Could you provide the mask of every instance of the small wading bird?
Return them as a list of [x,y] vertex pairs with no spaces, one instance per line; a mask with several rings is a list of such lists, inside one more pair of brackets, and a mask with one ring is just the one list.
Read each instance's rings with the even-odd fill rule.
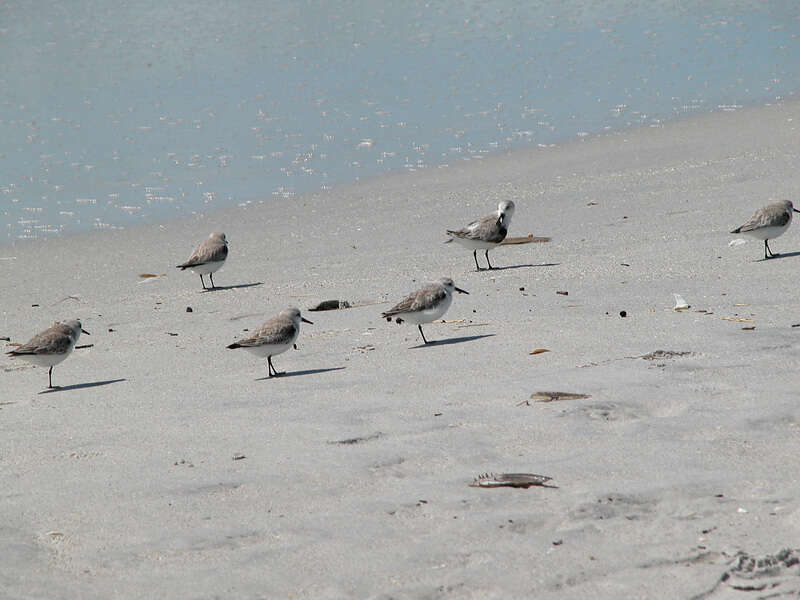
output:
[[225,263],[228,253],[226,237],[224,233],[211,233],[209,237],[197,246],[188,260],[176,267],[182,270],[190,269],[193,272],[200,275],[202,285],[204,290],[207,289],[202,275],[208,274],[211,281],[211,289],[215,289],[213,278],[213,273],[219,270]]
[[493,269],[488,256],[488,251],[501,243],[506,237],[515,208],[513,201],[504,201],[499,204],[497,212],[481,218],[469,224],[461,230],[447,230],[447,234],[451,236],[445,243],[454,241],[469,249],[472,249],[477,271],[481,270],[476,257],[477,249],[484,249],[489,270]]
[[227,346],[228,349],[234,349],[243,348],[260,357],[267,357],[269,377],[277,376],[285,374],[276,371],[271,361],[272,356],[280,354],[288,350],[293,345],[299,334],[301,321],[310,324],[314,323],[302,317],[299,308],[289,308],[282,311],[277,315],[264,323],[249,337]]
[[418,324],[418,328],[425,344],[429,343],[424,335],[421,324],[431,322],[443,316],[452,302],[454,291],[468,295],[468,292],[455,286],[453,280],[449,278],[442,278],[434,282],[426,285],[408,296],[389,310],[381,314],[390,322],[394,316],[397,323],[401,324],[404,320],[410,323]]
[[69,320],[64,322],[56,323],[46,330],[36,335],[26,343],[6,353],[13,358],[19,358],[39,366],[49,367],[49,389],[53,389],[52,380],[53,367],[66,359],[73,350],[77,341],[82,333],[89,335],[82,327],[79,320]]
[[769,204],[757,210],[747,222],[730,232],[736,234],[743,233],[764,241],[765,260],[778,255],[773,254],[768,245],[768,240],[778,237],[784,233],[791,224],[793,212],[800,212],[798,209],[794,209],[791,201],[785,200]]

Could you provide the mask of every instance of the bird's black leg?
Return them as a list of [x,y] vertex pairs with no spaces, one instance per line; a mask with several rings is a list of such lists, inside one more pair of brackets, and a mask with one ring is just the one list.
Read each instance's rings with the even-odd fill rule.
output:
[[487,261],[488,267],[491,271],[493,268],[490,262],[489,261],[488,252],[488,248],[485,252],[485,254]]
[[[769,249],[768,242],[768,240],[765,240],[765,259],[774,257],[776,255],[772,253],[771,249]],[[769,252],[769,256],[767,256],[767,252]]]
[[53,389],[52,380],[52,375],[53,367],[52,364],[49,370],[48,374],[49,378],[49,386],[47,386],[51,389]]
[[476,254],[477,250],[478,249],[474,249],[473,254],[473,258],[474,256],[476,266],[476,270],[480,271],[481,269],[478,263]]
[[425,337],[423,331],[421,327],[421,324],[418,324],[418,328],[425,344],[427,344],[429,343]]
[[209,273],[209,275],[211,283],[211,288],[212,290],[216,288],[215,287],[213,280],[213,273]]
[[200,274],[201,279],[201,283],[204,290],[206,290],[207,289],[205,284],[204,281],[203,274]]
[[285,374],[285,372],[277,372],[274,367],[271,361],[271,356],[268,356],[268,365],[270,370],[269,375],[270,377],[275,376],[279,376]]

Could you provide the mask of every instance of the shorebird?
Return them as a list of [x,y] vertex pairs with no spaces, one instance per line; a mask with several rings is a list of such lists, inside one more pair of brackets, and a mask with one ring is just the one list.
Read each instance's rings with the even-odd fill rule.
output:
[[314,323],[302,317],[299,308],[287,308],[263,324],[249,337],[227,346],[228,349],[243,348],[260,357],[267,357],[268,377],[283,375],[284,372],[278,373],[271,362],[271,358],[288,350],[293,345],[299,334],[301,321],[310,324]]
[[13,358],[20,358],[36,365],[49,367],[49,389],[53,389],[52,380],[53,367],[66,359],[73,350],[81,333],[89,335],[82,327],[79,320],[70,320],[54,323],[50,328],[36,335],[26,343],[6,353]]
[[182,270],[186,270],[187,268],[200,275],[203,289],[207,290],[203,277],[204,274],[208,274],[211,281],[211,289],[215,289],[213,278],[213,273],[219,270],[224,264],[228,254],[228,249],[225,233],[211,233],[209,237],[197,246],[190,257],[187,261],[176,267]]
[[769,204],[758,209],[746,223],[730,232],[735,234],[743,233],[764,241],[765,252],[764,259],[775,257],[768,245],[768,240],[778,237],[786,231],[792,222],[793,212],[800,212],[800,210],[794,208],[792,202],[788,200],[784,200]]
[[451,236],[445,243],[454,241],[469,249],[472,249],[477,271],[481,270],[476,257],[477,249],[484,249],[489,270],[493,269],[488,256],[488,251],[498,245],[505,239],[515,208],[513,201],[505,201],[499,203],[497,212],[483,217],[469,224],[460,230],[447,230],[447,234]]
[[386,312],[382,313],[382,317],[391,322],[393,316],[399,325],[405,320],[417,324],[425,344],[429,343],[424,335],[421,324],[431,322],[443,316],[448,309],[452,301],[454,291],[468,295],[468,292],[455,286],[453,280],[449,278],[443,278],[426,285],[408,296]]

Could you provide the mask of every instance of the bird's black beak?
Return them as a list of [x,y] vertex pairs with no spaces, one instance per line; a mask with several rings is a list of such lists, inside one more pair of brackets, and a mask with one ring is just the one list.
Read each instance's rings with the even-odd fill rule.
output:
[[454,287],[454,290],[460,293],[469,295],[469,292],[466,291],[457,287]]
[[301,317],[301,321],[309,324],[313,324],[314,323],[310,321],[303,317]]
[[791,209],[795,212],[796,212],[800,213],[800,210],[799,210],[795,208]]
[[81,332],[86,335],[90,335],[90,333],[81,328]]

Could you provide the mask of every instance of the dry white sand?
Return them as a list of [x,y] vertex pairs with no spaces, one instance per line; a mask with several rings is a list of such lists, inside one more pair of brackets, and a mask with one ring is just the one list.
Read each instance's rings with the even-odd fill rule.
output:
[[[326,194],[286,201],[283,211],[256,206],[163,225],[1,247],[0,334],[20,343],[56,319],[80,317],[94,347],[77,351],[53,371],[59,391],[44,393],[47,371],[3,357],[0,452],[0,596],[7,598],[623,598],[758,597],[758,593],[736,591],[737,576],[720,583],[741,552],[757,557],[800,546],[800,326],[800,233],[797,225],[769,245],[782,257],[764,262],[759,240],[731,246],[731,231],[768,200],[796,199],[800,184],[800,104],[789,104],[695,118],[654,128],[372,181]],[[381,321],[382,304],[304,315],[316,323],[301,330],[297,349],[274,358],[275,366],[292,376],[267,380],[265,361],[224,347],[286,306],[308,307],[330,298],[365,304],[396,301],[419,283],[447,275],[472,295],[458,295],[445,318],[464,322],[427,325],[426,337],[451,342],[422,347],[415,327]],[[510,235],[552,235],[551,243],[501,247],[490,254],[498,271],[475,272],[471,253],[445,241],[444,231],[490,212],[505,198],[517,203]],[[174,269],[211,230],[227,233],[230,259],[214,280],[229,289],[201,294],[199,277]],[[472,478],[485,471],[538,473],[551,476],[557,488],[469,488]],[[800,565],[784,566],[742,582],[766,593],[798,591]],[[524,404],[534,391],[588,393],[589,399]],[[692,309],[675,313],[673,293],[683,294]],[[648,360],[638,357],[659,350],[690,354]],[[167,275],[142,281],[141,272]]]

